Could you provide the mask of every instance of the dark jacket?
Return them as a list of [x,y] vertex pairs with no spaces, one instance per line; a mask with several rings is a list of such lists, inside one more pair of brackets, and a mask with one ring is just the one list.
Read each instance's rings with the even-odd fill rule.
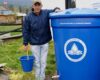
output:
[[25,18],[23,22],[23,43],[24,45],[28,45],[29,42],[31,45],[41,45],[46,43],[50,41],[52,37],[51,36],[50,28],[49,21],[49,13],[55,11],[53,10],[41,10],[40,14],[38,17],[33,11],[28,14]]

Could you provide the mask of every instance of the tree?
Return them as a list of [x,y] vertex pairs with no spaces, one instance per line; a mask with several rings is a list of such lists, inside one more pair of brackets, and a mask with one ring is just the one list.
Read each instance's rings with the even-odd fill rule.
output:
[[9,7],[10,10],[14,11],[14,5],[10,4]]
[[22,12],[23,11],[22,6],[19,6],[19,12]]

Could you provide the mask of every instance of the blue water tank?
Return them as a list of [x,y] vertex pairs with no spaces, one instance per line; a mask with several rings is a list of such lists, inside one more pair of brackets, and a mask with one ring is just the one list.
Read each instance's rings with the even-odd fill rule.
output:
[[56,60],[57,66],[57,71],[59,76],[59,80],[100,80],[100,12],[99,10],[91,9],[80,9],[74,8],[76,9],[69,9],[61,12],[55,13],[55,12],[50,14],[51,21],[51,25],[53,30],[54,43],[55,47]]

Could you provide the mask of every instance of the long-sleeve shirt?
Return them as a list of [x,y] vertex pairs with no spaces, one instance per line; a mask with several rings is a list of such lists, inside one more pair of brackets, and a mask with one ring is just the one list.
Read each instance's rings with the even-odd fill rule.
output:
[[50,25],[49,20],[49,13],[55,11],[53,10],[41,10],[40,14],[38,15],[36,15],[33,11],[28,14],[25,18],[23,22],[23,43],[24,45],[28,45],[29,42],[31,45],[41,45],[46,43],[50,41],[52,37],[51,36],[50,27],[49,23]]

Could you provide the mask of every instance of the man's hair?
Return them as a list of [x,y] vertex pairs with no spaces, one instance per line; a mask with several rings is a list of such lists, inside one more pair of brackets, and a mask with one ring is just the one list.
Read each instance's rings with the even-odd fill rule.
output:
[[34,11],[34,8],[31,8],[31,11]]
[[41,5],[41,3],[37,2],[33,5]]

